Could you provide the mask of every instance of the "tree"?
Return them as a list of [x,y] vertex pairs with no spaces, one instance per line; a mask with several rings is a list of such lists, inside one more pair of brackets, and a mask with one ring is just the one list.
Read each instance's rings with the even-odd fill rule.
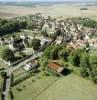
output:
[[81,55],[83,52],[83,50],[78,48],[79,49],[76,49],[70,53],[69,58],[69,60],[71,63],[72,64],[75,66],[79,66],[80,65],[80,61]]
[[80,75],[85,78],[89,76],[88,68],[82,67],[81,67],[80,71]]
[[39,63],[41,65],[40,70],[45,70],[45,69],[47,66],[48,62],[48,58],[44,56],[42,56],[41,58],[40,56]]
[[48,37],[48,35],[46,31],[42,31],[41,33],[44,37]]
[[30,39],[26,39],[25,41],[26,47],[31,48],[32,48],[32,40]]
[[93,54],[90,56],[89,63],[90,61],[90,67],[95,66],[93,65],[97,65],[97,55]]
[[85,68],[89,68],[90,64],[89,63],[89,54],[85,52],[86,53],[82,53],[81,56],[80,62],[80,66]]
[[7,61],[12,60],[14,59],[14,55],[12,51],[8,48],[5,46],[0,46],[0,58],[1,58]]
[[53,46],[51,45],[49,46],[45,49],[43,54],[46,58],[50,59],[50,53],[53,48]]
[[97,83],[97,65],[96,64],[92,66],[91,76],[93,81],[95,82],[93,83]]
[[34,22],[30,21],[28,22],[27,23],[26,28],[29,29],[31,29],[32,31],[33,27],[33,23]]
[[59,58],[58,54],[61,49],[62,51],[62,46],[56,45],[52,48],[52,49],[50,53],[50,58],[54,60],[58,59]]
[[41,41],[37,39],[33,39],[32,42],[32,46],[35,51],[37,51],[41,45],[40,42]]
[[55,40],[57,36],[57,34],[49,34],[49,38],[51,38]]
[[68,61],[69,51],[68,53],[67,48],[63,48],[63,49],[59,51],[58,56],[59,54],[59,58],[61,58],[65,60],[66,61]]

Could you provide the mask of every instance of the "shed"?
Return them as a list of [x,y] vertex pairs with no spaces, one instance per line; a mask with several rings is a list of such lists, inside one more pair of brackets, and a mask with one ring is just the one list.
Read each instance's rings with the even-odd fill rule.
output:
[[59,64],[54,62],[49,62],[51,63],[47,63],[49,64],[47,65],[49,69],[50,69],[58,73],[61,73],[64,69],[64,67],[63,66]]

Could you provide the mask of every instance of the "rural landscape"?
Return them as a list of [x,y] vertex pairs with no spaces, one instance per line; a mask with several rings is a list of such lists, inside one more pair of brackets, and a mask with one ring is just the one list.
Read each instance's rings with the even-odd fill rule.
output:
[[86,1],[82,0],[53,0],[35,0],[37,1],[29,0],[0,0],[0,100],[97,100],[97,1],[95,0],[91,1],[87,0]]

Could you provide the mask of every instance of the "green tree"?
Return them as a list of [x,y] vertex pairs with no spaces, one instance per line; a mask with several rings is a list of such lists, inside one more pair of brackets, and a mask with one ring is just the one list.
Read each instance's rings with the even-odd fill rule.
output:
[[89,61],[90,63],[90,67],[95,66],[93,65],[97,65],[97,55],[96,54],[92,54],[90,57]]
[[78,48],[79,49],[76,49],[70,53],[69,58],[69,60],[71,63],[72,64],[75,66],[79,66],[80,65],[80,61],[81,55],[83,52],[83,50]]
[[7,61],[12,60],[14,59],[14,55],[12,51],[8,48],[5,46],[0,46],[0,58],[1,58]]
[[95,63],[92,67],[91,76],[94,83],[97,83],[97,65]]
[[86,53],[82,53],[81,55],[80,64],[81,67],[89,68],[90,64],[89,63],[89,54],[85,52]]
[[80,69],[80,75],[85,78],[88,77],[89,77],[89,75],[88,68],[82,67]]
[[52,48],[52,49],[50,53],[50,58],[54,60],[58,59],[59,57],[58,53],[59,53],[60,50],[62,50],[62,46],[56,45]]
[[52,44],[51,46],[49,46],[45,49],[43,54],[46,58],[50,59],[50,53],[53,48]]
[[32,48],[32,40],[30,39],[26,39],[28,40],[25,40],[26,47],[31,48]]
[[59,54],[59,58],[61,58],[65,60],[66,61],[68,61],[69,51],[67,51],[67,48],[63,48],[63,49],[59,51],[58,56]]
[[44,56],[42,57],[41,58],[40,56],[39,63],[41,66],[40,65],[40,70],[45,70],[45,69],[47,66],[48,62],[48,58]]
[[42,31],[41,33],[44,37],[48,37],[48,35],[46,31]]
[[28,22],[27,23],[26,28],[29,29],[31,29],[32,31],[33,27],[33,23],[34,22],[30,21]]
[[41,41],[37,39],[33,39],[32,42],[32,46],[35,51],[37,51],[41,45],[40,42]]

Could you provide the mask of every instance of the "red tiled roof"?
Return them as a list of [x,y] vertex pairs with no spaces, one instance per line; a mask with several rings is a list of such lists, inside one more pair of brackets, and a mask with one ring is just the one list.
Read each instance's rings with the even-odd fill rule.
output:
[[58,63],[51,62],[48,64],[48,68],[49,68],[57,72],[61,73],[62,72],[64,68],[63,69],[62,65],[56,64]]

